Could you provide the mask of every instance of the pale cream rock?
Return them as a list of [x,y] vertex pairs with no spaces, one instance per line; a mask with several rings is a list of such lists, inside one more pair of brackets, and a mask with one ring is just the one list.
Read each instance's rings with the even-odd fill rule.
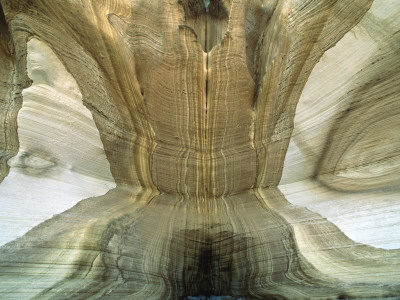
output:
[[324,147],[333,123],[340,113],[348,108],[349,103],[340,98],[352,88],[351,80],[367,63],[376,50],[378,46],[367,33],[356,26],[339,41],[336,46],[325,52],[313,70],[306,84],[298,103],[294,120],[295,125],[285,159],[280,185],[300,181],[313,176],[315,166]]
[[32,86],[23,91],[23,105],[18,115],[18,133],[20,148],[18,155],[8,161],[11,171],[0,185],[0,205],[2,209],[0,213],[0,246],[22,235],[35,226],[47,219],[70,208],[83,199],[103,195],[115,185],[99,134],[90,112],[82,103],[82,97],[77,84],[51,49],[44,43],[36,39],[31,39],[28,43],[27,69],[29,77],[33,80]]
[[[397,186],[400,181],[400,121],[395,78],[390,75],[391,59],[396,63],[396,52],[390,53],[390,47],[396,48],[397,41],[392,39],[400,24],[399,20],[400,8],[398,1],[389,1],[377,0],[358,25],[349,32],[332,48],[325,52],[313,70],[305,87],[296,109],[293,132],[286,156],[279,188],[288,200],[295,205],[302,205],[326,218],[356,242],[386,249],[400,249],[400,207],[399,202],[400,192]],[[356,89],[365,90],[366,94],[357,93],[355,98],[351,95]],[[338,128],[345,120],[350,126]],[[352,114],[350,120],[346,121],[347,113]],[[382,74],[373,74],[377,70],[381,70]],[[330,155],[335,152],[339,152],[334,158]],[[379,64],[387,64],[379,68]]]
[[307,180],[280,186],[279,188],[288,201],[295,205],[303,206],[321,215],[337,226],[350,238],[356,242],[370,245],[376,247],[386,249],[395,249],[400,248],[400,204],[397,200],[400,196],[400,192],[395,190],[373,191],[350,193],[336,191],[327,187],[315,180]]

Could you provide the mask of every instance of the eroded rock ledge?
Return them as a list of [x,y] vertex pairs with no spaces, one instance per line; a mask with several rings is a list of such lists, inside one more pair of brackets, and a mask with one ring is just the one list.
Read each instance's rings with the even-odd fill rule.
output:
[[400,84],[399,26],[400,6],[396,1],[348,0],[241,0],[168,0],[140,1],[0,0],[2,10],[0,55],[1,169],[0,199],[10,212],[0,217],[14,227],[13,232],[36,225],[17,225],[13,219],[25,220],[29,214],[43,222],[25,234],[0,248],[0,299],[184,299],[199,295],[228,295],[242,299],[375,298],[400,296],[399,207],[399,128],[398,124]]

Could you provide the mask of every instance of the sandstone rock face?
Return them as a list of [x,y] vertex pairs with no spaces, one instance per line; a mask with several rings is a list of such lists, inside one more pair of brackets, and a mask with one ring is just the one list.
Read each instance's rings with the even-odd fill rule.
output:
[[33,37],[27,44],[27,72],[32,81],[32,85],[22,91],[23,103],[17,118],[18,129],[19,153],[8,161],[11,170],[0,186],[0,200],[3,208],[0,226],[12,230],[4,230],[1,243],[9,242],[39,223],[51,217],[56,213],[60,213],[71,207],[84,198],[103,195],[106,191],[115,186],[97,129],[92,118],[89,110],[83,106],[81,94],[75,81],[49,47]]
[[0,113],[0,163],[1,242],[6,244],[0,248],[0,299],[192,299],[196,296],[225,295],[243,299],[376,298],[400,296],[400,209],[398,184],[400,180],[400,72],[400,3],[396,0],[281,0],[157,0],[143,1],[1,0],[0,38]]

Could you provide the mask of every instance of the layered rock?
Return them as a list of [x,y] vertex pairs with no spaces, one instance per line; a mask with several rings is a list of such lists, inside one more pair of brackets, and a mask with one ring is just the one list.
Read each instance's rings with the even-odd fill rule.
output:
[[[399,78],[398,19],[400,11],[396,2],[360,0],[251,1],[209,0],[108,1],[0,0],[4,15],[1,25],[2,101],[2,177],[0,195],[9,211],[7,220],[48,219],[24,235],[0,248],[1,296],[7,299],[88,299],[107,298],[152,299],[182,299],[198,295],[227,295],[249,299],[381,297],[400,296],[400,255],[396,230],[399,208],[396,204],[399,154],[398,148]],[[14,236],[24,226],[12,221]],[[28,203],[21,202],[26,195],[35,200]],[[22,214],[21,205],[33,216]]]
[[399,125],[400,93],[398,69],[400,65],[398,45],[400,41],[397,32],[400,24],[396,17],[400,12],[400,6],[393,2],[375,1],[369,11],[359,23],[337,43],[335,47],[327,51],[313,70],[300,99],[297,108],[294,130],[285,160],[284,169],[280,187],[290,202],[311,208],[330,220],[354,240],[381,248],[391,249],[400,248],[400,237],[397,233],[400,229],[398,206],[399,190],[397,186],[400,178]]
[[84,198],[102,195],[111,188],[115,187],[98,133],[89,110],[83,106],[80,93],[77,84],[48,46],[35,39],[31,39],[28,43],[27,67],[28,75],[33,82],[29,88],[22,90],[23,104],[18,114],[18,131],[19,153],[8,161],[11,170],[0,186],[0,200],[2,208],[2,217],[0,223],[2,228],[8,228],[1,240],[1,244],[9,242],[55,214],[60,213],[71,207]]

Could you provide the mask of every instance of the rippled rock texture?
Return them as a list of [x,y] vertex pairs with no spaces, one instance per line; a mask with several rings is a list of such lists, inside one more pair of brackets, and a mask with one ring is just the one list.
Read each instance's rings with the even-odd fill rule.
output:
[[0,35],[0,100],[1,202],[0,299],[190,299],[223,296],[239,299],[379,298],[400,296],[400,115],[400,3],[396,0],[209,0],[84,0],[1,0]]

